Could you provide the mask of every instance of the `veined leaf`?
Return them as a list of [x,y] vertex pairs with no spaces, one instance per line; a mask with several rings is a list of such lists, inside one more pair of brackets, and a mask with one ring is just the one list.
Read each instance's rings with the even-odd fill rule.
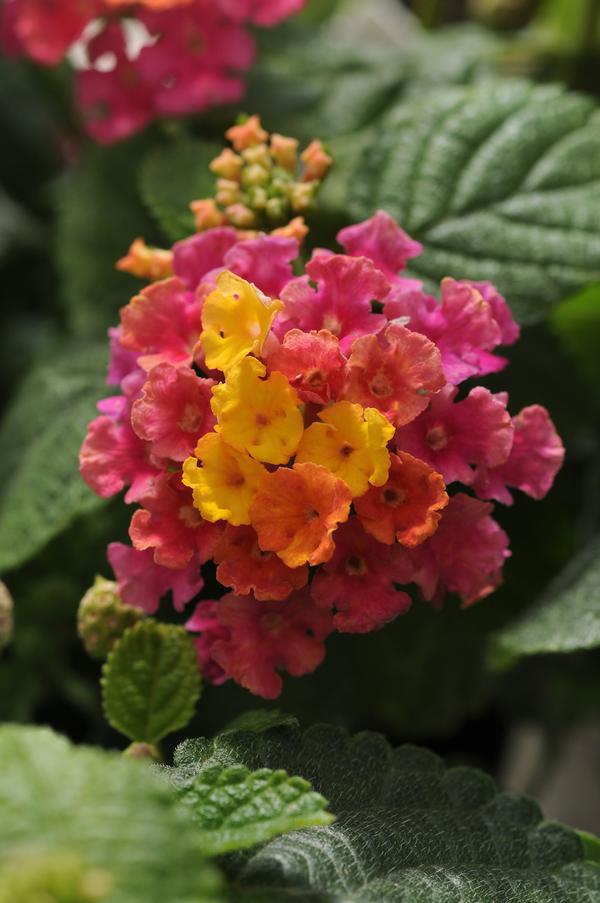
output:
[[521,656],[545,653],[565,653],[596,648],[600,646],[600,540],[596,539],[577,556],[547,590],[540,602],[527,612],[523,616],[494,635],[491,650],[491,657],[498,665],[507,664]]
[[180,784],[181,801],[191,812],[198,829],[204,851],[209,854],[218,854],[250,847],[292,830],[331,823],[334,819],[325,809],[327,802],[321,795],[313,792],[309,783],[301,777],[289,777],[284,770],[259,769],[252,772],[243,766],[224,767],[215,765],[204,770],[198,775]]
[[491,777],[471,768],[445,769],[439,757],[421,748],[406,746],[393,750],[379,734],[363,733],[351,738],[343,730],[322,725],[303,733],[291,728],[262,733],[228,733],[211,740],[187,741],[177,749],[175,775],[186,781],[215,767],[239,764],[251,769],[285,767],[288,772],[302,775],[328,799],[337,821],[332,825],[288,833],[229,863],[239,892],[235,899],[251,901],[300,901],[304,903],[430,903],[435,900],[447,903],[542,903],[589,903],[600,900],[600,869],[586,861],[586,852],[594,847],[570,828],[544,821],[537,805],[525,797],[497,792]]
[[600,280],[600,114],[593,99],[567,92],[558,86],[536,86],[520,81],[505,81],[444,90],[439,88],[393,110],[383,121],[352,179],[352,213],[363,218],[379,208],[387,209],[410,234],[424,244],[424,253],[411,262],[411,274],[432,283],[448,276],[492,281],[506,295],[521,320],[529,322],[544,318],[552,304],[589,283]]
[[195,650],[190,636],[183,628],[149,620],[140,623],[127,630],[115,645],[104,664],[102,681],[104,712],[110,724],[133,741],[155,744],[168,734],[184,726],[191,718],[201,690],[201,678]]
[[27,377],[7,411],[0,427],[0,455],[3,492],[0,498],[0,570],[6,570],[24,562],[71,522],[75,516],[98,507],[102,502],[84,484],[78,472],[77,456],[88,422],[94,415],[96,402],[106,391],[104,380],[106,348],[85,346],[54,361],[42,365]]

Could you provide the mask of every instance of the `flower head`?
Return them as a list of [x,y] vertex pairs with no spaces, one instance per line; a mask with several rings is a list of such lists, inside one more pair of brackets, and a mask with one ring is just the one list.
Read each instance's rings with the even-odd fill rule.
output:
[[263,551],[259,546],[257,535],[253,528],[244,526],[234,527],[228,525],[217,541],[214,552],[214,560],[217,565],[217,578],[223,585],[231,587],[237,595],[253,594],[259,601],[285,599],[293,590],[302,588],[308,581],[308,570],[306,565],[290,569],[274,552]]
[[394,585],[399,576],[396,572],[393,547],[383,546],[365,533],[358,519],[353,517],[340,528],[336,536],[336,548],[330,560],[324,564],[311,585],[311,594],[320,607],[335,611],[332,625],[341,632],[362,633],[377,629],[409,609],[411,602],[410,597],[404,592],[397,590]]
[[282,303],[259,294],[254,286],[229,271],[225,271],[217,279],[216,290],[207,297],[202,310],[202,331],[200,339],[208,368],[227,371],[249,354],[260,354],[267,335],[277,314],[282,308]]
[[332,535],[339,524],[347,519],[350,510],[351,492],[347,484],[325,468],[313,463],[296,463],[291,469],[281,468],[265,475],[260,484],[250,508],[250,521],[257,534],[260,548],[264,551],[274,551],[289,568],[297,568],[306,563],[316,565],[331,558],[334,548]]
[[267,356],[267,366],[270,372],[277,371],[285,376],[303,401],[318,404],[326,404],[337,399],[341,392],[345,376],[346,359],[340,350],[338,338],[327,330],[312,331],[308,333],[294,328],[285,334],[282,344]]
[[244,452],[240,452],[225,443],[219,434],[213,432],[205,435],[198,443],[194,456],[189,457],[183,464],[182,483],[193,490],[193,503],[204,519],[212,523],[218,520],[225,520],[234,525],[250,524],[249,510],[260,482],[266,471],[262,465]]
[[256,359],[247,357],[228,373],[226,381],[214,386],[212,406],[218,422],[217,430],[225,441],[233,448],[241,452],[245,451],[257,460],[271,464],[285,464],[296,451],[303,432],[303,419],[299,409],[300,401],[296,392],[283,375],[276,371],[265,378],[266,366]]
[[366,493],[355,501],[356,510],[364,529],[381,543],[392,544],[395,540],[406,547],[417,546],[435,532],[448,500],[443,477],[422,461],[402,451],[391,455],[391,465],[388,480],[381,487],[370,487]]
[[386,482],[390,461],[387,444],[394,434],[394,428],[387,418],[374,408],[363,409],[360,405],[341,400],[320,412],[318,416],[320,421],[310,425],[303,434],[296,457],[298,463],[312,462],[323,466],[342,479],[349,487],[353,496],[360,496],[367,490],[369,485],[380,486]]
[[143,387],[141,397],[134,402],[131,413],[131,423],[137,435],[149,443],[153,454],[158,457],[181,461],[191,455],[200,437],[213,429],[216,421],[210,407],[211,393],[215,381],[197,377],[191,369],[178,368],[164,362],[153,368],[148,375],[148,379]]
[[323,660],[325,653],[324,640],[331,631],[331,618],[328,613],[317,608],[304,591],[300,591],[283,602],[258,602],[251,597],[240,597],[230,594],[220,600],[218,611],[219,623],[228,630],[228,638],[211,643],[210,654],[219,665],[240,684],[252,692],[265,698],[276,698],[282,690],[282,680],[277,672],[281,667],[295,677],[311,673]]
[[347,377],[342,396],[352,401],[377,408],[392,422],[398,426],[408,423],[428,407],[430,398],[442,388],[445,382],[439,351],[434,344],[423,336],[400,325],[390,324],[380,336],[369,335],[359,338],[354,342],[348,363]]

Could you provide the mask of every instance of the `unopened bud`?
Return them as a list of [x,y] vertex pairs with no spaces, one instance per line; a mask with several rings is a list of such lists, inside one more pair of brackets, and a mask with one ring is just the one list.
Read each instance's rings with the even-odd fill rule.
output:
[[240,228],[248,228],[255,224],[256,217],[254,212],[242,203],[237,203],[231,205],[226,208],[225,213],[228,221],[234,226]]
[[265,209],[268,200],[267,191],[262,187],[253,187],[248,190],[248,198],[249,206],[254,210],[261,211]]
[[225,148],[217,157],[212,160],[209,168],[217,175],[226,179],[235,181],[239,180],[240,173],[243,161],[241,157],[228,148]]
[[310,182],[296,183],[292,184],[289,190],[290,202],[293,210],[297,212],[306,210],[312,205],[319,182],[315,181]]
[[117,262],[116,267],[119,271],[127,272],[137,277],[154,281],[166,278],[173,274],[173,252],[169,250],[151,247],[147,246],[142,238],[137,238],[131,245],[127,254]]
[[250,147],[244,150],[241,155],[245,162],[248,166],[255,165],[260,166],[268,171],[272,170],[273,164],[271,155],[267,144],[261,142],[261,144]]
[[240,186],[236,181],[219,178],[217,181],[217,186],[216,199],[217,203],[225,207],[238,202],[240,198]]
[[270,182],[270,172],[260,165],[258,164],[253,164],[244,168],[242,172],[241,180],[244,187],[248,187],[259,186],[264,187]]
[[314,139],[308,146],[301,155],[301,159],[305,165],[305,169],[302,177],[304,182],[308,182],[315,179],[321,181],[325,176],[332,163],[332,157],[325,150],[322,143],[319,139]]
[[284,226],[275,229],[270,233],[274,236],[287,237],[295,238],[300,244],[308,233],[309,230],[302,216],[297,216]]
[[256,115],[252,115],[242,122],[228,129],[225,134],[227,139],[231,141],[236,151],[240,151],[257,144],[265,142],[268,138],[268,133],[262,128],[260,118]]
[[9,645],[13,637],[14,623],[14,606],[12,597],[5,584],[0,580],[0,650]]
[[272,197],[267,202],[265,208],[265,212],[270,219],[275,220],[282,220],[289,209],[289,206],[286,200],[280,197]]
[[95,658],[104,659],[124,632],[144,618],[146,614],[143,610],[124,604],[120,597],[116,583],[97,576],[93,585],[84,595],[79,606],[77,623],[78,633],[88,654]]
[[195,227],[198,232],[202,232],[208,229],[222,225],[224,222],[224,216],[218,208],[214,199],[202,199],[200,200],[192,201],[189,206],[195,217]]
[[299,143],[298,140],[291,137],[281,135],[277,133],[272,133],[270,143],[271,153],[278,166],[290,172],[295,172],[297,161],[297,151]]

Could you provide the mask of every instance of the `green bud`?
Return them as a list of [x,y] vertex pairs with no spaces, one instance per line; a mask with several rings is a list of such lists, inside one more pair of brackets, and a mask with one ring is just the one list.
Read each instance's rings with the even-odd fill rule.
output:
[[119,596],[116,582],[97,576],[94,585],[86,592],[79,605],[77,625],[79,635],[88,654],[94,658],[105,659],[117,641],[127,629],[146,617],[146,613],[140,609],[124,604]]
[[1,580],[0,583],[0,650],[9,645],[12,639],[14,627],[13,608],[13,599],[6,586]]
[[265,189],[261,187],[253,187],[248,190],[247,197],[247,205],[255,210],[263,210],[267,203],[267,193]]
[[267,202],[265,206],[265,212],[269,219],[280,221],[285,218],[289,211],[289,205],[286,199],[277,197],[272,197]]
[[269,183],[271,176],[270,172],[266,169],[259,165],[255,164],[244,167],[241,172],[241,182],[244,187],[249,188],[259,186],[265,186]]

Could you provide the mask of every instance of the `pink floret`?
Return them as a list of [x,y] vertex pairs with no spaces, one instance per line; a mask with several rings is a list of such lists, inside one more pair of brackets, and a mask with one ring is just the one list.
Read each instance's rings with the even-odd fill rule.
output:
[[201,671],[205,680],[214,685],[222,685],[228,678],[227,674],[213,658],[210,649],[217,640],[228,640],[230,631],[220,623],[218,617],[219,602],[211,600],[205,600],[197,604],[192,615],[185,624],[186,629],[192,633],[200,635],[194,637],[195,644]]
[[463,401],[455,401],[458,389],[448,385],[437,395],[433,397],[427,410],[409,424],[398,429],[396,435],[397,447],[424,461],[443,476],[447,484],[458,481],[471,486],[475,477],[474,467],[478,465],[496,466],[506,461],[512,447],[514,431],[510,416],[506,409],[506,396],[503,392],[495,395],[482,386],[474,387]]
[[390,283],[409,287],[407,283],[412,283],[415,288],[421,284],[417,281],[399,278],[398,274],[405,269],[408,259],[420,255],[423,249],[420,243],[410,238],[406,232],[400,228],[392,217],[383,210],[379,210],[374,216],[360,223],[346,227],[337,234],[337,240],[347,253],[353,256],[363,256],[371,260],[385,275]]
[[112,543],[108,545],[107,556],[116,578],[120,596],[125,603],[142,609],[151,614],[157,611],[160,599],[171,590],[174,608],[178,611],[182,611],[187,603],[197,595],[203,587],[204,583],[200,574],[198,563],[194,559],[184,570],[174,570],[157,565],[153,559],[152,550],[140,551],[121,543]]
[[478,469],[474,485],[477,494],[482,498],[492,498],[509,505],[514,501],[507,486],[516,488],[535,499],[542,499],[552,487],[555,478],[563,463],[565,451],[563,444],[546,409],[539,405],[533,405],[525,408],[513,418],[514,440],[510,454],[506,462],[495,468],[491,468],[483,466]]

